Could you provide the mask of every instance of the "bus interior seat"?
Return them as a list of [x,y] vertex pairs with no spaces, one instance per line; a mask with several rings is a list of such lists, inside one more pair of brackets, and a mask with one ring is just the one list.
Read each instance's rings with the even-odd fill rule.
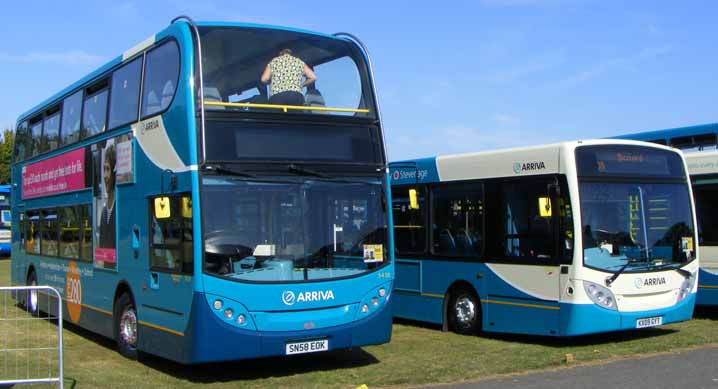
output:
[[[218,88],[210,86],[204,86],[204,100],[211,102],[222,102],[222,97]],[[205,110],[224,110],[226,107],[218,106],[205,106]]]
[[443,253],[453,254],[456,253],[456,245],[455,240],[451,233],[451,232],[447,227],[441,230],[439,237],[439,251]]
[[169,80],[167,80],[162,90],[161,101],[160,101],[162,109],[168,107],[174,97],[175,91],[175,86],[173,82]]
[[472,238],[469,235],[464,229],[460,229],[456,235],[455,240],[458,253],[466,255],[472,255],[476,254],[474,247],[474,243]]

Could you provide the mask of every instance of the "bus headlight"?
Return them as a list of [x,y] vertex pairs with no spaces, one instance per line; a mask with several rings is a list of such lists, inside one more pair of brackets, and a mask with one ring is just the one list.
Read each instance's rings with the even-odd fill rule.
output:
[[589,297],[595,304],[607,309],[613,310],[617,310],[617,306],[616,302],[615,297],[612,292],[608,289],[598,284],[591,282],[587,281],[583,281],[584,288],[586,293]]
[[691,273],[691,275],[683,281],[679,290],[677,302],[680,302],[687,298],[691,293],[693,289],[695,283],[696,277],[696,273]]
[[221,300],[218,299],[213,302],[213,307],[217,310],[221,310],[223,306],[223,304]]
[[233,316],[233,310],[230,308],[229,308],[224,311],[224,315],[227,319],[231,319]]

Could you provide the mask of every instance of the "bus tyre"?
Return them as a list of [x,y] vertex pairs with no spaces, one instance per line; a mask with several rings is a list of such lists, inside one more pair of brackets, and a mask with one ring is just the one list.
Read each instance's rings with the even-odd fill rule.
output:
[[119,353],[129,359],[137,360],[139,355],[137,347],[138,341],[138,323],[136,309],[129,294],[125,293],[120,296],[116,303],[114,311],[115,323],[115,337],[117,344]]
[[[26,309],[31,315],[35,316],[39,316],[39,294],[37,290],[28,290],[25,303]],[[27,282],[27,286],[37,286],[37,279],[35,271],[31,271],[28,277]]]
[[450,299],[447,313],[449,329],[454,332],[461,334],[475,334],[479,331],[481,323],[481,309],[479,300],[476,294],[471,290],[465,287],[462,287],[452,292]]

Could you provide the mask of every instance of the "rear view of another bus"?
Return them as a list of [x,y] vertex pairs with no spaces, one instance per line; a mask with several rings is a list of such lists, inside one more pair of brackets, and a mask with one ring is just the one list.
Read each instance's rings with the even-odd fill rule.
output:
[[9,256],[11,252],[11,223],[10,200],[10,185],[0,185],[0,256]]

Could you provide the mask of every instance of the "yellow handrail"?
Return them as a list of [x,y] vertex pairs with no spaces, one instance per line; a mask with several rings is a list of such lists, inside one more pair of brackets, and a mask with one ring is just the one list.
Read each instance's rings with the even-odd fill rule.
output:
[[356,109],[344,108],[322,107],[308,106],[286,105],[269,104],[247,103],[232,103],[224,102],[206,101],[205,99],[204,104],[206,106],[233,107],[258,108],[267,108],[282,109],[285,113],[289,110],[303,110],[318,111],[341,112],[364,113],[369,113],[369,109]]

